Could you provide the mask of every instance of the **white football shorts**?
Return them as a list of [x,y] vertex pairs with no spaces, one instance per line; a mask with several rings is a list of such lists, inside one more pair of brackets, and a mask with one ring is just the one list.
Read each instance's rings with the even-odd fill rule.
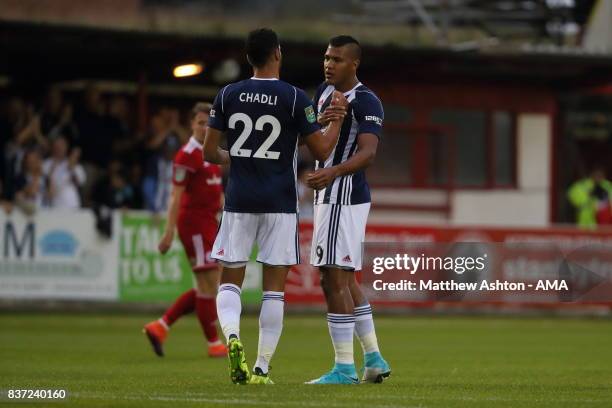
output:
[[274,266],[287,266],[299,264],[298,214],[292,213],[245,213],[224,211],[219,229],[213,247],[211,257],[220,261],[226,267],[239,267],[244,265],[249,261],[254,242],[258,246],[257,262]]
[[370,208],[370,203],[353,205],[327,204],[316,204],[314,208],[314,217],[313,222],[314,226],[310,262],[313,266],[330,266],[354,270],[362,270],[362,244],[365,239],[366,224]]

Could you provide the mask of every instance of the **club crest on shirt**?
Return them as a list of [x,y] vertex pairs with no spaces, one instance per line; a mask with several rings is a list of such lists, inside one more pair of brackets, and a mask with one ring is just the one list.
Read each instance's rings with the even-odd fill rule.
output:
[[185,180],[186,174],[186,169],[180,167],[176,167],[175,170],[174,180],[179,183]]
[[306,118],[310,123],[315,123],[316,121],[316,115],[315,115],[313,107],[309,105],[303,110],[305,110]]

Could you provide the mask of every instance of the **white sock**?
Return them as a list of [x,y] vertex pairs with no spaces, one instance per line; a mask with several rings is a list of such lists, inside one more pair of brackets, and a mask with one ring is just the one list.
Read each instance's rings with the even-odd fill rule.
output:
[[335,352],[335,362],[343,364],[354,364],[353,351],[353,333],[355,326],[355,317],[351,314],[340,314],[328,313],[327,316],[329,330]]
[[367,304],[355,307],[354,311],[355,321],[355,332],[361,344],[364,353],[377,352],[379,351],[373,320],[371,305]]
[[166,331],[169,331],[170,329],[170,327],[166,322],[163,317],[162,317],[158,319],[158,321]]
[[266,374],[269,369],[269,365],[278,343],[282,331],[284,308],[284,292],[264,291],[259,320],[259,333],[258,356],[254,367],[259,367]]
[[225,283],[220,285],[216,299],[217,313],[220,326],[227,341],[231,335],[239,336],[240,319],[241,309],[241,297],[240,299],[241,290],[237,285]]

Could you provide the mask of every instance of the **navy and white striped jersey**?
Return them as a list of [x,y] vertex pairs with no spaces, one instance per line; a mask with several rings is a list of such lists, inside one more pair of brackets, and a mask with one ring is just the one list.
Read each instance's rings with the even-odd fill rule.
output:
[[315,111],[311,101],[303,91],[281,80],[252,78],[228,85],[221,90],[215,99],[210,115],[208,126],[226,133],[230,158],[230,168],[229,179],[225,192],[225,211],[251,213],[296,213],[298,204],[297,191],[297,157],[298,135],[307,136],[319,130]]
[[[353,156],[357,148],[357,138],[360,133],[373,133],[380,139],[382,130],[384,115],[382,104],[379,98],[369,89],[359,82],[354,88],[344,94],[349,103],[346,116],[343,123],[337,145],[324,163],[316,161],[316,169],[330,167],[341,163]],[[369,187],[367,183],[364,170],[356,173],[336,178],[330,186],[315,193],[315,204],[334,204],[353,205],[371,202]],[[324,83],[317,89],[314,100],[317,115],[325,110],[331,101],[331,96],[335,88],[331,85]]]

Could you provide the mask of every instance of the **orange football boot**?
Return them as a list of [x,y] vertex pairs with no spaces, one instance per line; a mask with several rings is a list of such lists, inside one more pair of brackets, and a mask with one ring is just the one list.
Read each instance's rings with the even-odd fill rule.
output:
[[226,357],[228,352],[226,345],[220,342],[219,343],[213,344],[208,346],[208,356],[217,358],[218,357]]
[[162,348],[163,343],[167,337],[168,331],[159,321],[160,320],[156,320],[144,325],[143,332],[147,337],[151,344],[156,355],[160,357],[164,357],[163,346]]

